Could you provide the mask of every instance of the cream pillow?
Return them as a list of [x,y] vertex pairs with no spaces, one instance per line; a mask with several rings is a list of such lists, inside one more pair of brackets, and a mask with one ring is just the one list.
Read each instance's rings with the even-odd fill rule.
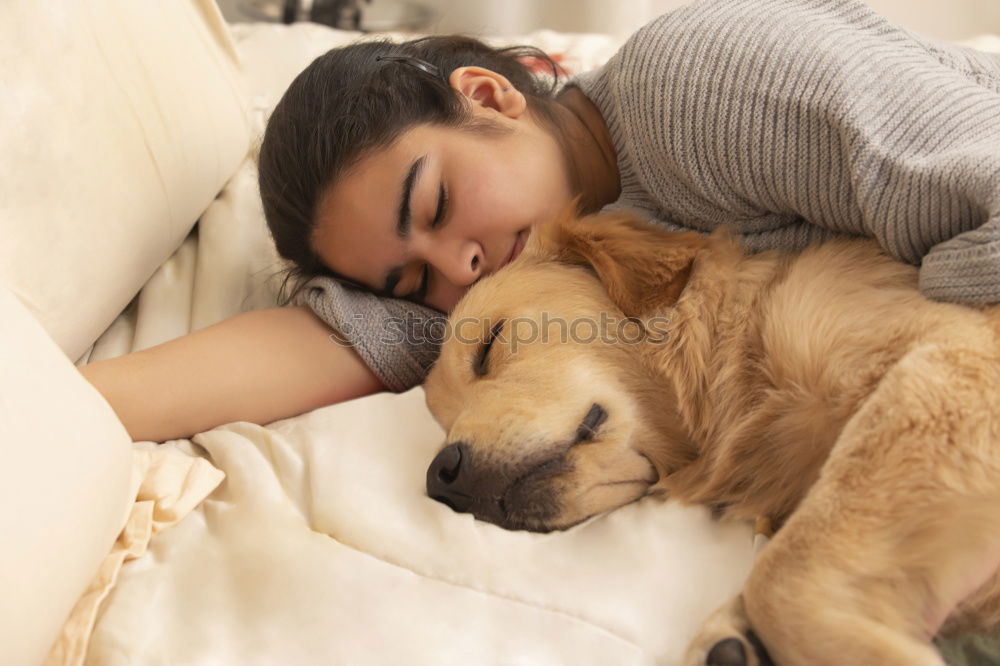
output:
[[85,589],[121,529],[132,503],[129,496],[132,465],[131,439],[105,400],[79,373],[45,331],[9,290],[0,286],[0,506],[0,664],[40,664],[81,592]]
[[234,47],[213,0],[75,0],[56,3],[12,0],[0,3],[0,221],[0,282],[9,286],[70,358],[77,359],[127,304],[154,270],[171,254],[246,155],[250,139]]

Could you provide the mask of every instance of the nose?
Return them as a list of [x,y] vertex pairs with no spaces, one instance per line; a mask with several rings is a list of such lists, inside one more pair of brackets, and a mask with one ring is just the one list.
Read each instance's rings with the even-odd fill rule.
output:
[[467,512],[473,503],[473,497],[468,491],[467,487],[471,469],[469,449],[463,442],[456,442],[444,447],[432,461],[427,472],[426,484],[428,496],[449,506],[457,512]]
[[483,276],[486,270],[485,261],[485,254],[481,244],[474,240],[457,236],[450,238],[439,236],[435,238],[428,238],[424,253],[427,261],[444,277],[447,282],[459,287],[467,287]]

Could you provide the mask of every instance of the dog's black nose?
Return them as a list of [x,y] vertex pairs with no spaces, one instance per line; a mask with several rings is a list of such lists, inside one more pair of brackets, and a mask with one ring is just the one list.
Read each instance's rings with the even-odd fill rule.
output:
[[709,652],[706,658],[706,666],[745,666],[746,662],[746,654],[742,641],[735,637],[725,639],[715,644]]
[[456,442],[448,445],[439,452],[428,468],[426,481],[427,493],[430,497],[447,505],[459,512],[467,512],[474,500],[465,487],[463,472],[468,476],[469,462],[469,448],[463,442]]

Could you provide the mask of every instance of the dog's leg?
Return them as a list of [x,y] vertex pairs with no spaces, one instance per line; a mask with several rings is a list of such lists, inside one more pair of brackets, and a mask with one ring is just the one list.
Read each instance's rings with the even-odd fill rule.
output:
[[[909,353],[887,375],[843,431],[819,479],[790,520],[761,553],[744,588],[745,616],[778,666],[880,666],[900,664],[911,666],[940,666],[944,663],[929,641],[958,603],[978,590],[990,588],[1000,562],[1000,408],[1000,362],[990,348],[959,350],[928,346]],[[698,639],[715,643],[692,646],[708,658],[719,637],[717,633]]]

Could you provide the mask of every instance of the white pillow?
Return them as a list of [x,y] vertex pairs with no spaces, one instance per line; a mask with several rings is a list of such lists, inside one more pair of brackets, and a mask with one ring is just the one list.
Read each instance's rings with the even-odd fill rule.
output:
[[0,285],[0,504],[0,664],[40,664],[81,592],[85,589],[121,529],[131,504],[129,495],[132,463],[131,439],[105,400],[81,375],[12,293]]
[[248,152],[249,134],[235,50],[213,0],[77,0],[55,3],[14,0],[0,3],[0,219],[0,281],[15,292],[69,357],[76,359],[114,319],[162,261],[172,253]]

